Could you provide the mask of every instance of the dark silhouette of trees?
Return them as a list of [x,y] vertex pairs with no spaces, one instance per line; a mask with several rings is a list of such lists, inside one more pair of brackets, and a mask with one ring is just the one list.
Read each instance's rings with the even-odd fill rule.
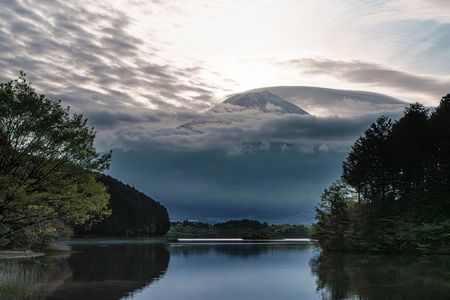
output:
[[81,235],[123,236],[155,237],[164,235],[170,228],[169,216],[165,207],[158,202],[132,187],[106,175],[101,175],[100,180],[106,187],[111,196],[109,204],[112,214],[101,222],[94,224],[91,228],[80,227],[76,228],[76,234]]
[[386,204],[391,194],[391,190],[389,186],[390,178],[389,170],[392,162],[392,157],[389,151],[389,137],[392,130],[392,121],[386,117],[380,117],[376,122],[372,124],[362,137],[357,140],[343,165],[343,179],[349,184],[354,187],[359,195],[361,201],[370,201],[378,205]]
[[[342,182],[335,183],[325,191],[316,215],[318,221],[312,234],[326,250],[383,251],[404,251],[445,252],[450,251],[450,239],[445,232],[450,227],[450,95],[443,97],[438,107],[431,114],[423,105],[416,103],[409,105],[400,119],[394,122],[385,116],[377,119],[354,144],[343,166]],[[349,197],[345,195],[352,195],[346,191],[354,191],[356,195]]]
[[393,179],[392,183],[396,195],[396,199],[402,199],[408,201],[413,201],[415,196],[425,191],[426,175],[430,153],[430,141],[429,114],[428,110],[421,104],[415,103],[406,108],[403,117],[394,124],[390,137],[391,151],[394,158],[392,162]]
[[434,196],[436,203],[436,208],[447,216],[450,214],[450,157],[450,94],[442,98],[440,104],[432,114],[430,120],[430,135],[432,136],[431,163],[429,179],[429,187],[430,191]]

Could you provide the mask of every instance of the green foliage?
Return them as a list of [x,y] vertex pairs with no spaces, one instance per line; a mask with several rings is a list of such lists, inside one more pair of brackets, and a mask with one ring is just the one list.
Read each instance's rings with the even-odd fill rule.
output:
[[186,221],[182,222],[175,222],[171,223],[170,229],[166,236],[166,237],[171,239],[180,238],[233,238],[256,239],[269,239],[292,238],[309,238],[310,228],[304,225],[291,225],[287,224],[279,225],[270,225],[254,220],[242,219],[244,220],[231,220],[226,222],[213,224]]
[[107,187],[108,191],[111,196],[109,204],[112,214],[100,222],[89,227],[79,225],[76,229],[76,234],[81,235],[124,236],[141,236],[152,237],[164,235],[168,231],[170,226],[168,213],[165,207],[143,193],[109,176],[104,175],[100,177],[100,181]]
[[323,192],[319,206],[316,210],[317,224],[313,227],[312,238],[317,239],[320,245],[326,249],[341,250],[343,249],[345,238],[345,230],[349,225],[351,221],[350,215],[350,211],[355,202],[354,196],[349,186],[342,182],[337,181]]
[[[443,97],[440,104],[431,115],[426,108],[419,104],[411,104],[405,111],[403,117],[394,123],[384,116],[380,118],[356,141],[343,165],[343,181],[334,184],[324,192],[321,202],[316,214],[317,222],[313,230],[313,235],[325,250],[334,250],[376,252],[393,252],[450,253],[449,229],[450,219],[450,95]],[[349,196],[348,191],[354,191],[354,195]]]
[[68,225],[81,224],[98,221],[109,214],[107,207],[109,197],[104,186],[97,181],[97,173],[108,168],[111,154],[98,154],[94,146],[95,131],[87,126],[87,121],[82,115],[70,112],[69,108],[62,107],[59,101],[47,99],[44,95],[37,94],[25,78],[25,74],[21,73],[18,79],[0,85],[0,240],[9,240],[10,244],[35,244],[35,238],[46,231],[38,245],[53,235],[54,223],[58,220]]

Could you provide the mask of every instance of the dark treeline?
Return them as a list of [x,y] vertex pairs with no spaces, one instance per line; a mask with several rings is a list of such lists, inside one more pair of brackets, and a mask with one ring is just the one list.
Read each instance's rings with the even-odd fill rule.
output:
[[309,238],[310,228],[304,225],[291,225],[287,224],[279,225],[270,225],[254,220],[243,219],[241,220],[232,220],[225,222],[213,224],[186,221],[180,222],[173,222],[169,231],[166,235],[167,238],[233,238],[256,239],[294,238]]
[[76,235],[119,236],[129,236],[152,237],[164,235],[169,229],[170,225],[168,213],[165,207],[158,202],[132,187],[106,175],[102,175],[98,180],[105,185],[110,195],[109,207],[111,211],[111,215],[89,228],[81,227],[76,230]]
[[395,122],[384,116],[375,121],[354,144],[343,166],[342,180],[335,183],[324,191],[316,216],[318,221],[313,234],[323,248],[327,250],[372,251],[395,251],[450,252],[450,164],[450,94],[442,98],[439,106],[432,113],[420,104],[412,104],[406,108],[403,116]]

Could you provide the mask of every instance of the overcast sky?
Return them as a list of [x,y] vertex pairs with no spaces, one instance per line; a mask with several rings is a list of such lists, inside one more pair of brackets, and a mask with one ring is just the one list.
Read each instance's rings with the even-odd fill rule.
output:
[[[398,117],[406,102],[418,101],[433,107],[450,88],[450,2],[445,0],[239,0],[167,0],[63,1],[41,0],[0,0],[0,81],[14,79],[20,70],[25,71],[39,92],[61,99],[74,110],[85,114],[98,131],[98,149],[115,149],[111,174],[133,185],[166,204],[173,218],[189,218],[215,221],[235,217],[249,217],[278,222],[311,222],[321,189],[339,176],[341,163],[353,140],[380,114]],[[300,95],[286,89],[271,91],[307,110],[312,116],[259,115],[253,111],[214,115],[214,122],[203,122],[212,118],[207,111],[234,93],[273,86],[310,86],[337,89],[332,91],[306,90]],[[202,120],[201,131],[181,132],[178,126],[194,120]],[[346,90],[370,91],[392,97],[359,95]]]

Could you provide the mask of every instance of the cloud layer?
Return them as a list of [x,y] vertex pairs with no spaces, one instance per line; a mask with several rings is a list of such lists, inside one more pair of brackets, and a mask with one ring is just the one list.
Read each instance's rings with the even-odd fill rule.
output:
[[147,42],[131,34],[129,30],[131,19],[126,13],[109,8],[105,5],[96,5],[89,1],[71,3],[60,1],[24,1],[2,1],[2,9],[0,13],[0,49],[2,53],[0,64],[0,77],[2,81],[9,80],[17,76],[19,69],[28,72],[31,80],[36,83],[38,88],[49,95],[62,98],[76,110],[89,113],[93,110],[96,118],[104,111],[103,120],[115,113],[119,118],[124,117],[123,113],[137,114],[154,109],[171,112],[182,109],[199,110],[210,107],[209,101],[212,96],[211,86],[197,78],[200,67],[185,68],[162,62],[157,44],[149,49]]
[[416,75],[406,72],[388,68],[378,64],[360,61],[345,61],[322,59],[296,59],[285,62],[285,64],[298,68],[302,72],[306,74],[332,76],[340,80],[358,83],[362,83],[378,87],[389,87],[401,92],[421,94],[424,95],[432,95],[437,99],[449,92],[450,84],[450,78],[431,76]]

